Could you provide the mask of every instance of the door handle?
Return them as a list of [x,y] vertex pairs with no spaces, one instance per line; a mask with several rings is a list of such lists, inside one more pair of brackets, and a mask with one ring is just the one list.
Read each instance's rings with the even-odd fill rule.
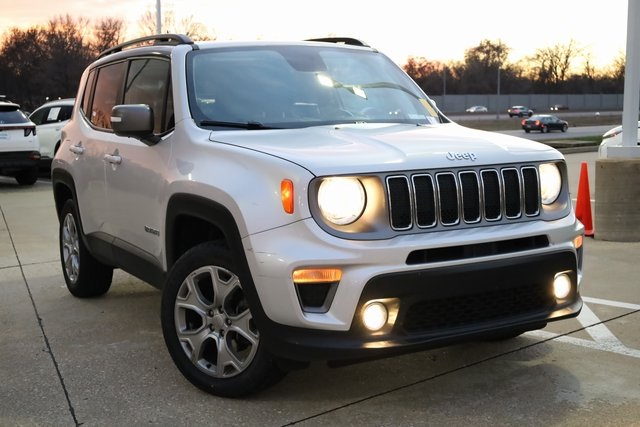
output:
[[82,143],[80,143],[76,145],[72,145],[69,147],[69,151],[75,154],[79,155],[83,154],[85,150],[83,146],[82,148]]
[[111,155],[108,154],[104,155],[104,160],[114,165],[119,165],[122,163],[122,159],[121,156],[117,155]]

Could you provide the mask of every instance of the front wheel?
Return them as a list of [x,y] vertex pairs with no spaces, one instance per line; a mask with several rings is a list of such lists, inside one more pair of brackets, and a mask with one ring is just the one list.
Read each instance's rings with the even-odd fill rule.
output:
[[565,124],[564,123],[561,129],[562,132],[566,132],[568,128],[569,127]]
[[176,263],[169,275],[163,291],[161,310],[162,329],[166,345],[174,362],[183,375],[194,385],[211,394],[227,397],[238,397],[264,389],[282,378],[285,374],[278,366],[274,357],[266,350],[245,297],[244,290],[231,254],[229,250],[212,242],[198,245],[186,252]]
[[113,272],[113,268],[102,263],[95,259],[84,244],[82,237],[78,212],[75,203],[71,200],[67,200],[63,206],[60,216],[59,241],[61,262],[64,278],[68,289],[72,295],[82,298],[100,296],[107,292],[111,285]]

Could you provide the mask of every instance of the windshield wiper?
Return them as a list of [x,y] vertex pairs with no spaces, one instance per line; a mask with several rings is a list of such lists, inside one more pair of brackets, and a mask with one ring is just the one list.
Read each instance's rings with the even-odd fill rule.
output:
[[278,128],[266,126],[259,122],[254,121],[244,122],[233,122],[223,121],[207,120],[203,120],[198,124],[201,126],[211,126],[232,128],[252,130],[279,129]]
[[396,89],[406,93],[416,99],[420,99],[420,97],[416,94],[407,88],[399,84],[394,83],[390,82],[375,82],[373,83],[368,83],[360,85],[360,88],[383,88]]

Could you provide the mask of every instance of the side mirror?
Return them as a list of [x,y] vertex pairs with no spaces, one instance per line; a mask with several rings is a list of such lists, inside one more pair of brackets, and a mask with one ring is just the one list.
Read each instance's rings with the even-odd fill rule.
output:
[[135,138],[148,145],[154,145],[160,141],[160,137],[153,134],[154,124],[154,115],[152,110],[147,104],[131,104],[129,105],[117,105],[113,107],[111,115],[111,125],[116,135]]

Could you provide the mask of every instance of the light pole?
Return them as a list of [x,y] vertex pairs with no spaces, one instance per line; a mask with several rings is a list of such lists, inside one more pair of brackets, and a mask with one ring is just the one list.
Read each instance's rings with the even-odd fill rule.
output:
[[443,89],[442,106],[442,110],[444,110],[446,103],[446,66],[443,66],[442,76],[443,80]]
[[501,78],[500,65],[498,65],[497,76],[497,86],[496,107],[496,119],[499,120],[500,118],[500,90]]
[[622,145],[607,147],[607,158],[600,158],[596,161],[595,224],[596,237],[602,240],[636,242],[640,241],[640,227],[638,227],[638,214],[640,207],[640,148],[637,144],[639,107],[640,99],[640,3],[635,0],[628,0],[627,39],[622,128]]
[[157,0],[156,3],[156,28],[157,34],[162,34],[162,26],[161,21],[162,23],[161,16],[161,0]]

